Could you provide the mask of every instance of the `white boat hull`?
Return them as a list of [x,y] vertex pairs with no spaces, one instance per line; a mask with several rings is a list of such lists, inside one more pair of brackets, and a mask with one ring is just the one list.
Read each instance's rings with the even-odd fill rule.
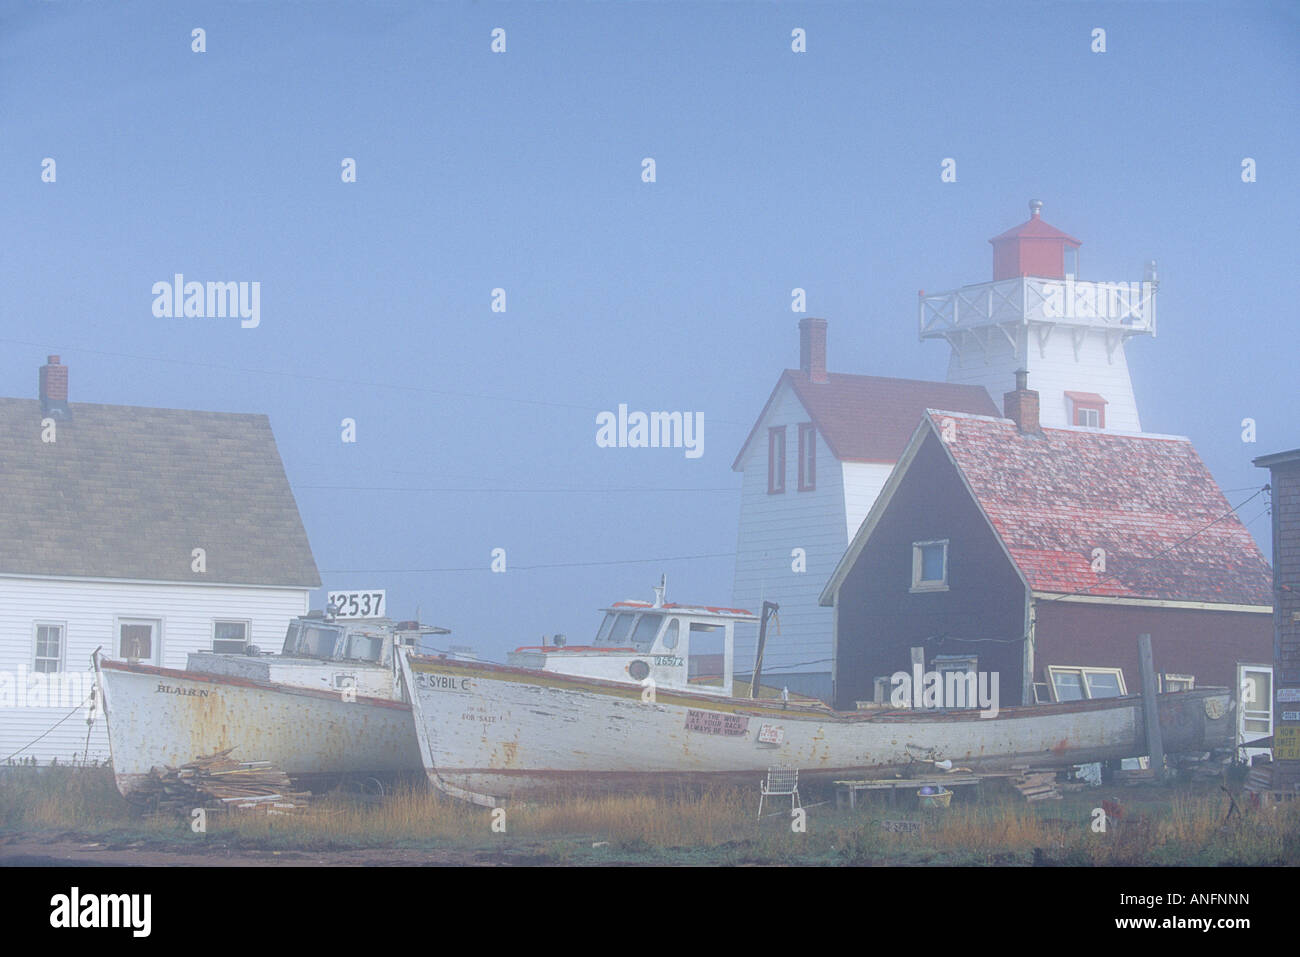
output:
[[341,775],[370,775],[419,770],[422,766],[410,708],[405,702],[357,695],[350,701],[338,692],[273,684],[232,677],[105,660],[100,663],[99,676],[115,778],[119,792],[128,796],[139,788],[154,767],[176,766],[231,747],[234,759],[268,761],[294,778]]
[[[539,671],[402,654],[401,664],[412,701],[422,763],[434,786],[484,804],[568,788],[626,789],[661,781],[737,780],[753,784],[769,766],[798,767],[804,777],[868,776],[896,770],[921,761],[948,759],[976,770],[998,770],[1025,763],[1048,767],[1136,756],[1147,753],[1141,698],[1133,697],[1005,709],[995,717],[982,717],[976,711],[852,713],[660,689],[652,698],[639,686]],[[1161,694],[1159,701],[1165,752],[1198,751],[1231,745],[1233,724],[1231,695],[1226,689]]]

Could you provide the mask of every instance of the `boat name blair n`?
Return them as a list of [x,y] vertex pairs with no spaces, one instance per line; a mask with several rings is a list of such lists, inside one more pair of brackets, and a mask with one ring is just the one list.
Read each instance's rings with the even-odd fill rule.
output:
[[160,683],[155,690],[155,694],[170,694],[184,696],[189,696],[206,697],[210,694],[208,690],[200,689],[188,689]]

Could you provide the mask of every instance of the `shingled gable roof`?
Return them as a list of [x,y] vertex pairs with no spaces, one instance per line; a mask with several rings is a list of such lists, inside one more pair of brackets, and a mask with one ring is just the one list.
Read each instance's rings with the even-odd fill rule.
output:
[[[75,403],[70,405],[71,418],[57,423],[56,442],[42,443],[40,401],[0,397],[0,574],[179,582],[316,587],[321,580],[266,416]],[[206,549],[206,573],[191,572],[192,549]]]
[[815,383],[801,370],[784,370],[731,467],[739,472],[741,461],[784,384],[789,384],[819,433],[839,461],[893,463],[899,459],[922,413],[928,408],[953,408],[977,414],[996,415],[997,409],[986,390],[981,386],[848,374],[828,373],[828,383]]
[[[945,418],[953,419],[954,439],[942,445],[1028,586],[1036,593],[1162,600],[1267,607],[1272,601],[1272,571],[1253,538],[1235,514],[1188,438],[1074,429],[1043,429],[1039,436],[1022,434],[1011,420],[929,410],[908,447],[911,453],[931,434],[937,439]],[[869,515],[823,594],[824,604],[861,551],[874,523]],[[1105,572],[1093,572],[1090,559],[1095,548],[1105,549]],[[891,490],[887,485],[875,508],[885,509]],[[894,476],[901,483],[906,464],[901,463]]]

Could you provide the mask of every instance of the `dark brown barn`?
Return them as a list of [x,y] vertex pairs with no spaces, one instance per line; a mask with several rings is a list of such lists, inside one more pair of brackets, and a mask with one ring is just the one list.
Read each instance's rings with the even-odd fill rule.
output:
[[1039,428],[1037,395],[1022,382],[1005,397],[1007,419],[929,410],[820,598],[835,611],[834,701],[842,709],[876,697],[876,679],[911,670],[910,648],[924,647],[927,671],[974,657],[974,670],[998,673],[1001,705],[1139,693],[1137,635],[1148,632],[1165,689],[1236,685],[1238,662],[1269,662],[1272,657],[1272,571],[1187,438],[1075,428]]

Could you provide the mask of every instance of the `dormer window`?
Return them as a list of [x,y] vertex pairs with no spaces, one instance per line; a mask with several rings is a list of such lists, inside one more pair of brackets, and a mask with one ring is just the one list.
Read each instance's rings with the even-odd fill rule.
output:
[[1105,428],[1105,407],[1108,403],[1101,395],[1094,393],[1066,391],[1065,395],[1069,408],[1071,425],[1099,429]]

